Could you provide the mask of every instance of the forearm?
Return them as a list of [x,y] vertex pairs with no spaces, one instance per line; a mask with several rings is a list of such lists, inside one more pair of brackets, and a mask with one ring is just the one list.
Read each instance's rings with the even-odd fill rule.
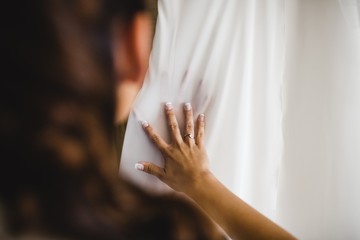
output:
[[146,121],[142,123],[146,132],[162,153],[165,161],[165,166],[161,167],[147,162],[139,162],[137,168],[150,174],[156,176],[175,190],[183,192],[191,198],[219,225],[225,230],[228,235],[234,239],[294,239],[291,235],[251,207],[231,192],[214,177],[208,170],[208,158],[204,146],[205,122],[205,116],[201,113],[197,120],[197,133],[195,138],[193,114],[190,103],[184,104],[184,110],[186,126],[185,131],[185,136],[181,135],[175,115],[171,103],[165,103],[165,111],[168,121],[172,140],[171,144],[166,143],[152,128]]
[[291,235],[243,201],[230,191],[222,184],[210,173],[206,173],[203,177],[190,188],[184,192],[191,198],[216,222],[224,229],[231,238],[236,239],[295,239]]

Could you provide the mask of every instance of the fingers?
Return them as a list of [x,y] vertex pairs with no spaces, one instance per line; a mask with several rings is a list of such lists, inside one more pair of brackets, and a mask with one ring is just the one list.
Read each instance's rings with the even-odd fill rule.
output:
[[195,139],[196,144],[201,147],[203,147],[204,143],[205,127],[205,116],[204,114],[200,114],[197,120],[197,128],[198,130],[197,135]]
[[190,144],[195,142],[194,137],[194,128],[193,111],[190,103],[186,103],[184,106],[185,122],[185,131],[184,140],[186,143],[190,143]]
[[172,139],[175,143],[182,143],[183,141],[176,117],[174,112],[172,104],[169,102],[168,101],[165,105],[165,111],[167,118],[170,130],[170,132]]
[[[179,127],[173,108],[172,104],[169,102],[165,104],[165,111],[168,123],[170,129],[170,133],[173,143],[179,144],[185,142],[189,144],[195,143],[200,146],[203,146],[204,142],[205,128],[205,114],[200,114],[197,120],[197,129],[198,129],[196,137],[194,138],[195,133],[194,126],[193,111],[190,103],[186,103],[184,106],[185,122],[185,129],[184,140],[179,128]],[[149,137],[162,152],[166,152],[167,147],[169,146],[159,135],[155,133],[151,126],[145,121],[143,121],[142,124],[143,127]]]
[[148,122],[144,121],[142,123],[143,130],[144,129],[148,136],[157,147],[162,151],[163,151],[167,148],[168,144],[156,133],[155,132],[151,126],[150,126]]
[[135,169],[142,171],[157,177],[160,179],[162,179],[165,175],[165,170],[162,168],[154,164],[147,162],[140,162],[135,164]]

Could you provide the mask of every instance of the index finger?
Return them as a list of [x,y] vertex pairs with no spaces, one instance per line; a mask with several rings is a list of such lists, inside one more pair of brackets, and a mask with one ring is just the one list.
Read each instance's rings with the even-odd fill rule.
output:
[[142,123],[141,123],[143,128],[152,142],[159,148],[159,150],[163,152],[167,147],[168,145],[153,129],[149,124],[147,121],[142,121]]

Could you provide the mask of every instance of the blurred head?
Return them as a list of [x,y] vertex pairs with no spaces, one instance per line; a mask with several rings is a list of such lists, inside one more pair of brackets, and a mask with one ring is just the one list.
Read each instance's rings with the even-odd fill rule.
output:
[[141,86],[147,65],[149,33],[148,19],[144,11],[144,2],[140,0],[34,0],[30,1],[5,1],[1,5],[0,16],[6,19],[0,20],[2,34],[1,55],[3,66],[0,92],[0,203],[5,211],[6,221],[9,231],[13,234],[29,236],[52,236],[76,239],[213,239],[219,236],[213,224],[193,206],[178,198],[161,198],[147,194],[125,180],[119,178],[112,143],[114,118],[117,122],[126,118],[134,97]]
[[47,224],[45,219],[53,219],[63,224],[63,219],[74,219],[84,209],[98,202],[113,202],[112,182],[117,180],[117,168],[112,145],[113,127],[114,120],[124,120],[128,113],[132,100],[141,86],[145,71],[148,53],[148,19],[144,11],[146,5],[140,0],[34,0],[32,1],[4,1],[1,9],[3,41],[1,45],[1,59],[5,62],[0,90],[0,150],[1,154],[0,179],[0,200],[10,211],[8,217],[11,226],[14,230],[29,226],[36,229]]
[[[114,68],[117,74],[116,77],[116,109],[115,122],[117,123],[125,121],[128,116],[134,100],[143,83],[148,64],[148,58],[150,50],[150,24],[148,15],[145,12],[140,14],[137,14],[129,29],[125,29],[114,24],[113,30],[114,32],[114,52]],[[123,34],[125,30],[127,33]]]
[[125,21],[114,21],[111,28],[112,34],[112,40],[113,48],[112,48],[114,64],[116,83],[115,93],[116,97],[116,109],[115,122],[117,123],[125,121],[128,116],[135,98],[142,85],[148,65],[148,60],[150,51],[151,33],[151,24],[149,16],[144,10],[136,13],[130,20]]

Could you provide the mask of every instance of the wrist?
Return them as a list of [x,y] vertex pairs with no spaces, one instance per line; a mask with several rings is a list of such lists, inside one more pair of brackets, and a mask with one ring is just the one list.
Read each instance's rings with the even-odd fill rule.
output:
[[194,180],[191,185],[184,189],[184,193],[190,197],[191,198],[196,198],[197,195],[202,193],[203,191],[207,191],[207,190],[215,185],[218,181],[214,175],[208,170],[207,170],[198,174],[194,179]]

